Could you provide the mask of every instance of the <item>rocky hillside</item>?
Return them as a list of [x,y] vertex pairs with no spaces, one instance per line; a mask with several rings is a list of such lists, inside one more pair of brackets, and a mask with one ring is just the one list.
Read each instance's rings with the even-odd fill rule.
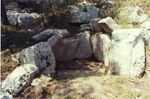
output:
[[0,98],[3,99],[67,99],[150,99],[150,90],[149,86],[150,82],[150,1],[148,0],[80,0],[13,0],[15,1],[7,0],[2,0],[2,24],[1,28],[2,32],[1,68],[1,87]]

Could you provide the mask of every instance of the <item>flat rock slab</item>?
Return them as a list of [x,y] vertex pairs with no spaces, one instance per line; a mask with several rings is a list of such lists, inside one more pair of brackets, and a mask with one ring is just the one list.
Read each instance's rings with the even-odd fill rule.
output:
[[31,84],[31,82],[34,78],[39,72],[39,70],[37,66],[30,64],[25,64],[23,65],[22,65],[18,67],[6,78],[2,84],[2,90],[3,92],[7,92],[14,96],[16,96],[20,94],[20,92],[22,92],[27,86]]
[[79,43],[79,39],[78,38],[70,37],[69,38],[65,38],[53,48],[54,54],[57,62],[58,61],[69,61],[74,59],[75,57],[75,52],[77,47]]
[[119,30],[115,30],[112,34],[112,43],[110,48],[109,57],[109,69],[112,75],[113,74],[120,74],[132,76],[137,77],[141,77],[145,69],[145,48],[143,39],[143,35],[141,29],[117,29]]

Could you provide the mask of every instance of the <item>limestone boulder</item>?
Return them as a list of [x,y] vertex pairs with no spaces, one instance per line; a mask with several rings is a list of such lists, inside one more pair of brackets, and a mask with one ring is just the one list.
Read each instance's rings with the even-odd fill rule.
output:
[[18,67],[6,78],[2,84],[2,90],[3,92],[7,92],[14,96],[16,96],[20,94],[24,89],[30,85],[32,81],[39,72],[39,70],[37,66],[32,64],[26,64],[22,65]]
[[96,59],[100,61],[104,62],[105,65],[108,66],[108,61],[109,51],[111,44],[111,40],[109,36],[107,34],[97,33],[98,34],[94,34],[91,39],[93,52]]
[[11,25],[18,25],[23,28],[28,29],[33,29],[39,25],[41,21],[42,17],[43,16],[37,13],[23,13],[16,11],[9,10],[7,13],[8,20]]
[[145,48],[143,38],[143,34],[141,29],[116,29],[118,30],[114,30],[112,34],[112,41],[109,54],[109,73],[114,74],[119,74],[131,76],[137,77],[141,77],[143,75],[145,68]]
[[20,52],[19,56],[17,56],[19,61],[23,64],[33,64],[37,66],[42,74],[47,75],[49,76],[51,73],[55,73],[55,67],[56,63],[55,62],[55,58],[50,44],[46,42],[41,42],[37,44],[30,47],[24,49]]
[[13,99],[13,96],[6,92],[0,92],[0,99]]
[[77,34],[77,38],[79,38],[79,43],[76,50],[75,57],[77,59],[83,59],[90,58],[91,57],[93,52],[92,53],[92,48],[90,40],[90,32],[88,31],[87,31]]
[[[62,37],[66,37],[66,36],[69,36],[69,33],[67,29],[48,29],[41,32],[42,32],[33,36],[32,39],[36,40],[36,41],[43,41],[43,40],[47,40],[48,38],[51,38],[52,36],[55,36],[57,38],[58,36],[61,37],[62,34]],[[56,36],[57,36],[57,37]]]

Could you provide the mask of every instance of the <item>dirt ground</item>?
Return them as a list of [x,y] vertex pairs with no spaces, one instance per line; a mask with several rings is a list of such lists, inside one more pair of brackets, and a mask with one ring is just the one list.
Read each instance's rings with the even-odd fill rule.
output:
[[46,83],[47,82],[44,82],[36,86],[31,86],[29,87],[18,97],[16,99],[40,99],[150,99],[150,87],[149,89],[150,80],[133,78],[120,76],[96,75],[92,76],[86,75],[88,76],[79,76],[82,75],[83,71],[80,71],[80,73],[78,73],[77,77],[73,77],[73,79],[70,79],[73,73],[77,72],[75,71],[73,71],[68,74],[70,74],[69,79],[54,80]]

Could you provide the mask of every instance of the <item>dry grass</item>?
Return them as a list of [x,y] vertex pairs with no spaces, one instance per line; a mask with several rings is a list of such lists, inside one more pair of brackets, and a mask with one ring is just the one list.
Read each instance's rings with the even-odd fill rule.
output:
[[74,79],[70,81],[68,81],[63,84],[64,83],[59,83],[56,87],[56,89],[53,95],[53,97],[57,99],[61,97],[63,97],[63,99],[65,99],[69,97],[69,99],[129,99],[142,98],[149,97],[148,93],[150,92],[150,87],[149,89],[145,88],[148,87],[149,84],[147,80],[141,80],[136,78],[132,78],[120,76],[102,76],[100,77],[92,76],[90,77],[80,77],[76,79]]
[[[146,79],[141,79],[128,77],[122,76],[103,76],[92,76],[73,78],[75,79],[56,80],[48,83],[50,84],[46,87],[42,87],[39,85],[36,87],[31,86],[24,92],[22,96],[24,99],[34,97],[40,97],[36,99],[44,98],[43,97],[47,99],[70,99],[138,99],[149,99],[150,97],[149,92],[150,94],[150,87],[149,89],[150,80]],[[36,96],[33,95],[37,94],[36,95]]]
[[117,23],[121,25],[122,28],[127,28],[138,27],[139,24],[137,23],[128,23],[128,20],[124,20],[126,19],[124,16],[124,19],[122,15],[120,19],[119,12],[119,8],[127,6],[137,6],[141,7],[144,11],[144,13],[149,14],[150,6],[150,0],[115,0],[115,17],[114,18]]

